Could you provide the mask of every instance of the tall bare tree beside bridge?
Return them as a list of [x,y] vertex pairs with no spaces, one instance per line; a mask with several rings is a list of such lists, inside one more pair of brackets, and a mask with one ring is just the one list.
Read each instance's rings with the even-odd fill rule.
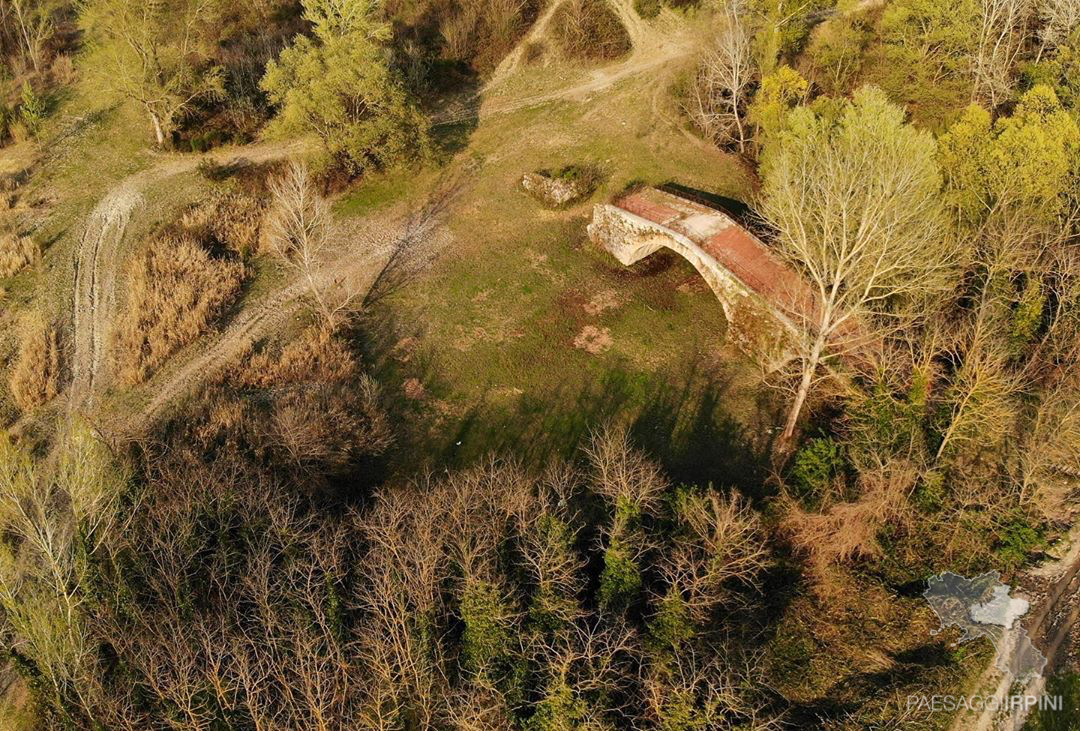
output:
[[797,345],[789,380],[792,395],[780,447],[788,445],[808,397],[817,385],[832,376],[843,358],[883,340],[903,327],[912,308],[904,305],[924,299],[947,284],[954,257],[942,236],[943,226],[940,200],[941,178],[935,158],[935,142],[929,134],[904,123],[904,110],[890,103],[880,89],[861,88],[835,122],[804,108],[794,111],[783,131],[770,140],[763,157],[762,214],[778,232],[777,247],[792,267],[802,272],[811,291],[790,297],[789,317],[807,334]]

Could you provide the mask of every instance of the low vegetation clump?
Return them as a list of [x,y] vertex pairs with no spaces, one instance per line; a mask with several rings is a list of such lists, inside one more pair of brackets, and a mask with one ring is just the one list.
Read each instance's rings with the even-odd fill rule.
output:
[[632,50],[630,38],[618,17],[603,0],[566,0],[558,9],[551,25],[553,36],[560,51],[568,58],[583,60],[604,60],[617,58]]
[[550,208],[560,208],[582,200],[593,193],[603,180],[603,173],[597,165],[568,165],[556,171],[540,170],[534,173],[527,173],[523,176],[522,185],[525,190],[544,205]]
[[155,237],[151,246],[134,260],[128,268],[128,293],[126,305],[117,322],[117,350],[121,375],[129,384],[143,381],[173,353],[205,332],[239,294],[245,277],[245,268],[242,262],[214,256],[193,233],[182,229]]
[[60,352],[57,332],[39,315],[28,317],[21,325],[18,353],[10,377],[10,389],[16,404],[24,411],[28,412],[48,402],[58,394],[60,380]]
[[19,235],[13,232],[9,231],[0,234],[0,278],[11,277],[26,267],[38,260],[40,256],[40,249],[32,237]]
[[540,4],[532,0],[469,0],[455,4],[440,14],[439,35],[442,42],[440,52],[443,59],[467,63],[478,73],[487,73],[494,69],[502,58],[513,49],[514,44],[523,34],[534,17]]
[[362,371],[358,356],[351,350],[345,338],[324,326],[306,331],[294,341],[279,348],[269,348],[252,354],[227,374],[224,380],[233,395],[246,397],[244,401],[222,398],[207,419],[208,428],[214,428],[214,412],[224,417],[218,424],[223,437],[246,439],[255,453],[264,455],[268,461],[305,474],[312,485],[346,470],[365,456],[382,454],[391,444],[393,435],[380,403],[381,396],[378,384]]
[[226,191],[218,193],[184,213],[181,223],[183,228],[189,231],[210,250],[230,252],[245,258],[257,252],[261,242],[266,205],[266,198],[237,191]]

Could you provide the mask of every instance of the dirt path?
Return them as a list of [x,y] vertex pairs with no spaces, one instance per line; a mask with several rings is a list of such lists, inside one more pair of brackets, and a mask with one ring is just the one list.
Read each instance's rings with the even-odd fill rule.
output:
[[[310,291],[309,283],[295,279],[241,312],[208,346],[175,369],[166,371],[142,386],[141,390],[151,394],[145,406],[136,413],[125,413],[122,424],[116,424],[106,430],[119,438],[136,438],[162,416],[171,404],[209,382],[257,342],[280,328],[303,308],[304,298]],[[348,243],[322,264],[313,284],[323,292],[360,303],[365,299],[390,264],[442,246],[449,236],[436,215],[422,215],[419,219],[407,218],[394,221],[376,218],[339,229],[339,237]]]
[[693,50],[693,45],[685,36],[668,39],[662,46],[645,53],[635,54],[623,62],[593,70],[584,78],[572,84],[554,90],[516,98],[501,102],[481,104],[480,110],[470,109],[437,115],[432,119],[435,126],[447,125],[478,118],[482,120],[532,107],[565,100],[582,100],[593,94],[604,90],[626,79],[640,75],[686,56]]
[[641,19],[633,8],[631,0],[609,0],[612,10],[616,13],[631,39],[632,51],[623,61],[590,70],[584,78],[554,90],[501,101],[484,101],[488,97],[508,80],[519,67],[528,44],[542,40],[546,35],[552,19],[563,0],[552,0],[527,34],[497,68],[492,77],[479,91],[459,104],[459,108],[435,115],[432,121],[437,126],[452,124],[472,119],[483,119],[557,101],[582,99],[631,77],[640,75],[689,55],[696,45],[689,33],[654,26]]
[[[481,93],[487,92],[503,83],[506,79],[519,69],[526,52],[531,46],[541,43],[547,37],[550,25],[557,11],[565,0],[551,0],[540,15],[533,23],[526,35],[520,39],[515,47],[498,65],[490,78],[481,89]],[[630,0],[608,0],[612,9],[619,18],[629,37],[633,48],[637,51],[644,46],[649,35],[649,29],[645,21],[636,13]]]
[[534,22],[527,34],[521,39],[515,47],[498,65],[489,80],[484,84],[483,91],[496,87],[519,68],[526,51],[531,45],[541,42],[548,32],[548,28],[558,9],[564,0],[550,0],[543,12]]
[[196,169],[201,162],[209,160],[219,163],[254,163],[281,158],[302,150],[305,144],[293,142],[287,144],[265,143],[234,150],[223,150],[197,157],[167,157],[153,167],[127,177],[105,195],[91,213],[75,253],[75,278],[73,312],[74,350],[71,362],[73,376],[69,396],[69,412],[84,410],[91,406],[101,381],[107,377],[112,324],[116,314],[116,281],[119,268],[118,255],[131,216],[144,200],[143,193],[153,183]]

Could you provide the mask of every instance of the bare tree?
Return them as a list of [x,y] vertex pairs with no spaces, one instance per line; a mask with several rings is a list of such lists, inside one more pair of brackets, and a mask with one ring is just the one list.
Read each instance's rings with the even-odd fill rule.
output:
[[63,7],[63,0],[3,0],[0,5],[4,6],[4,14],[13,18],[15,31],[22,48],[22,53],[30,62],[35,73],[40,74],[45,63],[48,44],[55,34],[57,16]]
[[1080,24],[1080,0],[1039,0],[1037,9],[1038,19],[1040,24],[1039,35],[1040,44],[1038,58],[1047,50],[1055,48],[1066,40]]
[[750,95],[759,74],[754,60],[753,47],[754,32],[747,17],[748,11],[743,0],[727,0],[723,6],[720,22],[720,28],[701,62],[689,89],[685,107],[694,124],[708,137],[721,146],[734,148],[743,153],[751,136],[746,119]]
[[985,100],[992,109],[1007,97],[1012,87],[1011,77],[1026,40],[1027,30],[1034,8],[1032,0],[979,0],[978,5],[979,28],[973,63],[974,86],[972,95],[974,100],[978,99]]
[[1062,373],[1060,379],[1043,393],[1031,419],[1030,428],[1025,429],[1018,447],[1020,498],[1023,503],[1033,502],[1048,519],[1067,519],[1076,508],[1071,504],[1080,490],[1080,384],[1075,373]]
[[837,126],[805,109],[794,111],[790,132],[771,142],[763,161],[764,175],[761,213],[777,231],[777,246],[792,268],[803,273],[782,299],[788,315],[805,337],[795,338],[789,381],[793,396],[782,433],[781,448],[789,444],[807,398],[817,383],[832,376],[839,360],[880,341],[901,326],[908,311],[902,305],[924,298],[943,287],[955,258],[943,239],[940,194],[941,179],[934,157],[935,145],[930,135],[904,124],[904,113],[875,88],[864,88],[848,103]]
[[659,562],[660,570],[668,586],[680,592],[686,606],[695,617],[704,622],[709,612],[724,600],[726,584],[733,581],[756,587],[760,575],[771,562],[760,520],[750,507],[734,493],[725,498],[715,493],[688,492],[679,496],[676,506],[676,512],[682,531],[676,534],[673,547]]
[[297,273],[306,284],[308,291],[328,326],[333,327],[344,313],[354,304],[360,293],[342,286],[327,287],[324,281],[322,266],[332,243],[332,218],[329,205],[319,193],[306,166],[293,160],[283,174],[273,179],[269,185],[273,199],[268,217],[266,242],[272,252]]
[[631,445],[628,428],[612,424],[608,424],[594,432],[588,446],[584,450],[592,469],[591,477],[594,490],[615,505],[624,502],[640,512],[648,513],[654,511],[662,494],[670,485],[657,464]]

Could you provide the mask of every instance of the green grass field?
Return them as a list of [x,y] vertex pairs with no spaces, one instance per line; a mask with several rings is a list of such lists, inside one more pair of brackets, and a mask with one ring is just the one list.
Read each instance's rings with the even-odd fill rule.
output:
[[[631,421],[638,439],[663,459],[677,480],[738,482],[753,490],[760,475],[753,458],[775,416],[754,380],[755,369],[725,342],[725,321],[718,303],[691,266],[676,255],[661,252],[628,270],[588,240],[585,229],[593,206],[635,183],[677,183],[747,200],[752,183],[739,159],[702,147],[676,127],[636,108],[645,79],[632,79],[583,103],[562,102],[483,120],[471,133],[461,151],[436,174],[401,171],[367,181],[337,204],[339,213],[363,215],[402,195],[417,209],[434,195],[446,195],[444,216],[454,239],[432,265],[378,301],[367,313],[368,350],[376,372],[394,403],[404,435],[396,455],[402,467],[467,464],[490,452],[512,451],[519,458],[540,464],[555,455],[570,456],[589,430],[609,418]],[[547,211],[517,185],[523,172],[568,164],[597,165],[605,181],[590,199],[565,210]]]

